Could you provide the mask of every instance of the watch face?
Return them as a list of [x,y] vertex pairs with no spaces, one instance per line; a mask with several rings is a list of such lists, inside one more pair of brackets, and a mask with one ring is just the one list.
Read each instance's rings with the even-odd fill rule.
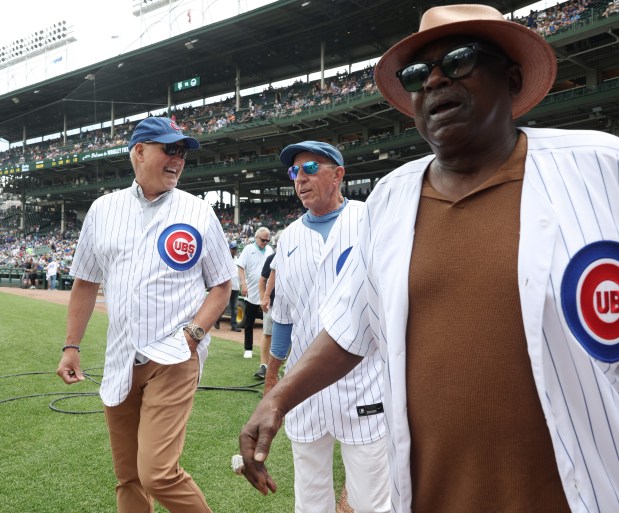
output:
[[196,326],[194,328],[194,332],[197,338],[200,339],[204,338],[205,334],[205,330],[200,327]]

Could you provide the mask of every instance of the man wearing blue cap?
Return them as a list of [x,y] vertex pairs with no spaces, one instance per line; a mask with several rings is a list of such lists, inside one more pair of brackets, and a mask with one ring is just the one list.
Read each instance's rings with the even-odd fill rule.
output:
[[[323,142],[308,141],[287,146],[279,156],[294,184],[296,192],[307,212],[282,232],[272,268],[276,268],[275,298],[272,309],[273,328],[270,358],[265,378],[265,396],[276,383],[279,369],[290,350],[285,372],[291,370],[323,327],[318,312],[324,295],[342,268],[351,249],[357,239],[362,203],[343,198],[339,189],[345,173],[343,157],[336,147]],[[333,454],[335,442],[339,441],[346,472],[346,487],[349,503],[356,512],[377,513],[389,511],[389,476],[382,404],[382,379],[380,355],[376,350],[368,354],[361,364],[340,380],[306,400],[285,415],[286,432],[292,442],[295,472],[295,509],[297,513],[312,512],[335,513],[335,495],[333,487]]]
[[[107,348],[100,394],[104,404],[117,483],[116,490],[119,513],[152,513],[155,499],[172,513],[207,513],[211,511],[203,495],[189,474],[179,466],[187,423],[210,339],[207,333],[225,307],[230,294],[230,281],[236,273],[222,228],[209,204],[177,188],[189,149],[199,149],[199,141],[186,135],[168,118],[149,117],[138,124],[128,145],[135,178],[131,187],[99,198],[92,204],[85,218],[70,273],[75,278],[68,309],[67,333],[57,374],[69,385],[84,380],[79,357],[80,346],[101,285],[105,292],[109,321]],[[204,284],[211,289],[205,300]]]

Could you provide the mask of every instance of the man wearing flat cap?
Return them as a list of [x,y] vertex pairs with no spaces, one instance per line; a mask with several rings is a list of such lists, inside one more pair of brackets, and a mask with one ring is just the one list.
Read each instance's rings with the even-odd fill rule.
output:
[[[189,149],[199,149],[199,141],[186,135],[169,118],[149,117],[138,124],[128,145],[135,178],[131,187],[97,198],[85,217],[70,273],[75,278],[69,302],[66,339],[57,373],[68,385],[83,381],[79,355],[82,340],[101,285],[104,289],[109,320],[106,355],[100,393],[104,405],[117,484],[116,493],[119,513],[153,513],[154,499],[172,513],[207,513],[211,511],[202,493],[191,477],[179,464],[184,442],[186,427],[210,339],[207,333],[224,309],[230,294],[230,281],[236,272],[222,228],[209,204],[177,188]],[[211,289],[205,300],[205,285]]]
[[[319,141],[305,141],[287,146],[280,154],[280,160],[287,168],[298,196],[307,212],[284,230],[278,240],[278,248],[272,266],[275,270],[275,296],[272,309],[273,329],[269,361],[266,372],[264,394],[268,395],[275,384],[283,360],[287,358],[286,371],[290,373],[322,328],[319,311],[323,297],[344,265],[353,245],[357,240],[363,203],[344,198],[340,190],[345,171],[343,158],[339,150],[330,144]],[[389,511],[389,474],[382,397],[382,365],[379,351],[374,347],[359,365],[340,380],[304,401],[285,415],[286,433],[291,441],[294,462],[295,513],[335,513],[336,505],[333,483],[333,458],[335,443],[339,443],[346,474],[346,487],[349,505],[357,512],[378,513]]]
[[247,479],[264,494],[276,485],[264,465],[271,439],[285,414],[301,400],[348,372],[376,345],[384,360],[385,418],[389,433],[392,511],[423,513],[519,512],[534,513],[613,513],[619,508],[619,139],[602,132],[517,128],[514,120],[536,106],[555,82],[556,64],[552,48],[532,30],[507,20],[495,9],[482,5],[467,4],[432,8],[423,15],[420,30],[389,49],[377,65],[374,76],[383,95],[394,107],[414,118],[417,128],[434,153],[400,167],[381,180],[365,204],[359,241],[321,306],[322,331],[296,367],[264,398],[240,436]]

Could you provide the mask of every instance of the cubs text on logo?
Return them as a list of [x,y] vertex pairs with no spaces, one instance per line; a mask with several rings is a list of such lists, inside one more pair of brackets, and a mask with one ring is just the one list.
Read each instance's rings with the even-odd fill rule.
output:
[[163,231],[159,237],[157,245],[160,256],[165,263],[172,268],[179,271],[186,270],[194,266],[197,262],[201,253],[202,247],[202,239],[199,233],[195,228],[188,224],[178,223],[168,227]]
[[580,343],[591,356],[606,362],[619,362],[619,242],[607,241],[599,241],[586,246],[576,253],[567,266],[561,285],[561,299],[566,320],[570,329]]

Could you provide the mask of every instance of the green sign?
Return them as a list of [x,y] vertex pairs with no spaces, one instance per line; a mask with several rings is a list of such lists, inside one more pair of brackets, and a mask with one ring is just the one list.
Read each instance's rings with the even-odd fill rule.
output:
[[187,79],[177,82],[174,83],[174,92],[184,90],[190,88],[196,87],[200,85],[200,77],[192,77],[194,78]]

